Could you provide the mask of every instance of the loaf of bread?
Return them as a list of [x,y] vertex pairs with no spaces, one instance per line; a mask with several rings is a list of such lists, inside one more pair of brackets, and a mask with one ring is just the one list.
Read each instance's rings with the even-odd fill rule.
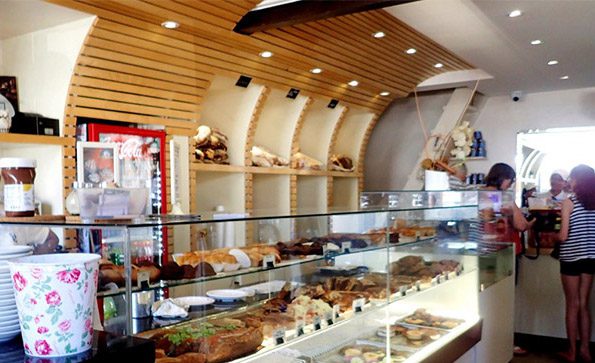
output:
[[322,162],[315,159],[307,155],[300,152],[296,152],[292,157],[291,167],[295,169],[317,170],[321,170],[323,165]]
[[274,154],[262,146],[258,146],[254,145],[251,150],[251,161],[254,166],[267,167],[279,166],[280,167],[286,167],[289,165],[289,161],[286,159]]
[[352,172],[354,171],[354,167],[353,160],[347,156],[346,155],[338,154],[333,154],[330,159],[331,166],[331,170],[341,171],[348,172]]
[[220,131],[205,125],[201,125],[196,129],[196,134],[193,138],[195,146],[194,155],[195,153],[195,159],[201,162],[210,163],[224,164],[228,163],[228,154],[227,150],[228,138]]

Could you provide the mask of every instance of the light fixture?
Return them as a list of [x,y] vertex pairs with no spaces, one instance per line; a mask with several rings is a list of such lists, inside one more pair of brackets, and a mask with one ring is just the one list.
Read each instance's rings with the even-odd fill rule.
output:
[[406,50],[406,53],[409,54],[414,54],[416,53],[416,49],[414,48],[410,48]]
[[518,17],[522,15],[522,11],[517,9],[518,10],[514,10],[512,11],[507,15],[511,18],[513,18]]
[[536,40],[533,40],[529,43],[532,45],[539,45],[543,43],[543,41],[538,39],[534,39]]
[[433,66],[436,68],[442,68],[444,65],[441,63],[437,63]]
[[566,80],[569,79],[569,76],[567,75],[565,75],[559,78],[562,80]]
[[380,31],[379,31],[373,34],[374,39],[375,38],[381,38],[385,37],[386,34],[384,32]]
[[168,20],[161,23],[161,26],[167,29],[175,29],[179,27],[179,23],[171,20]]
[[310,72],[314,74],[318,74],[322,73],[322,69],[320,68],[313,68],[309,70],[311,71]]
[[387,91],[383,91],[379,93],[379,95],[384,97],[385,96],[389,96],[390,94],[391,93]]
[[557,65],[559,62],[556,60],[549,60],[547,63],[547,65]]
[[348,82],[348,85],[354,87],[358,86],[359,82],[356,80],[350,80],[352,81]]
[[260,57],[265,58],[269,58],[273,56],[273,53],[269,51],[264,51],[260,53],[259,52]]

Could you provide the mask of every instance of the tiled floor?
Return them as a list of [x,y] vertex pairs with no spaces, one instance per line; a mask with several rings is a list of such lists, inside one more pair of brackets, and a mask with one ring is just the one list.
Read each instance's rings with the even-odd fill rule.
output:
[[555,357],[555,354],[549,353],[530,352],[526,355],[522,356],[516,356],[512,359],[511,363],[552,363],[565,362],[560,360]]

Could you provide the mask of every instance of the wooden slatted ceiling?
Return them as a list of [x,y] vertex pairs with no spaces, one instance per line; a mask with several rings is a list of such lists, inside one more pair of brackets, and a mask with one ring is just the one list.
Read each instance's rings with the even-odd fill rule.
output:
[[[47,0],[55,3],[97,15],[99,19],[87,40],[80,58],[76,81],[86,77],[98,82],[94,88],[88,78],[76,85],[104,90],[93,96],[81,93],[79,98],[86,98],[79,106],[90,109],[101,109],[114,106],[109,111],[165,118],[170,126],[181,127],[190,120],[189,128],[198,120],[200,109],[192,106],[200,103],[214,73],[232,76],[243,74],[251,76],[258,82],[280,88],[295,87],[307,94],[337,99],[381,113],[393,97],[406,96],[420,81],[443,72],[472,68],[468,64],[382,10],[353,14],[244,36],[231,32],[236,22],[259,1],[244,1],[202,0]],[[182,26],[176,30],[164,30],[159,24],[166,19],[177,20]],[[259,58],[258,53],[269,49],[275,55],[268,59]],[[370,35],[380,29],[388,35],[384,38],[376,39]],[[323,68],[323,74],[311,75],[308,70],[315,67]],[[414,55],[405,55],[404,50],[412,46],[419,51]],[[345,84],[352,79],[357,79],[361,85],[352,88]],[[391,91],[391,97],[378,97],[378,92]],[[445,65],[441,70],[432,66],[439,62]],[[134,96],[116,97],[118,93]]]

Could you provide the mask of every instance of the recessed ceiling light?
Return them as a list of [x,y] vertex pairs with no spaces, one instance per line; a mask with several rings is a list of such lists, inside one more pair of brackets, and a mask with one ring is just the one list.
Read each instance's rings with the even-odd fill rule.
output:
[[521,16],[522,15],[522,11],[520,10],[514,10],[512,11],[507,15],[512,18]]
[[414,54],[416,53],[416,49],[414,48],[410,48],[406,50],[406,53],[409,54]]
[[534,40],[533,40],[529,43],[532,45],[539,45],[543,43],[543,41],[538,39]]
[[311,71],[310,72],[314,74],[318,74],[322,73],[322,69],[320,68],[313,68],[309,70]]
[[547,63],[547,65],[557,65],[559,62],[556,60],[549,60]]
[[566,75],[559,78],[562,80],[566,80],[569,79],[569,76]]
[[174,21],[169,20],[161,23],[161,26],[168,29],[175,29],[179,27],[179,23]]
[[381,38],[385,37],[385,33],[381,31],[379,31],[375,33],[374,32],[373,37],[377,38]]
[[441,63],[437,63],[433,66],[436,68],[442,68],[444,65]]
[[391,93],[387,91],[383,91],[378,94],[381,96],[389,96],[390,94]]
[[353,80],[347,83],[351,86],[354,87],[358,86],[359,82],[357,80]]
[[259,55],[264,58],[269,58],[273,56],[273,53],[269,51],[264,51],[259,54]]

